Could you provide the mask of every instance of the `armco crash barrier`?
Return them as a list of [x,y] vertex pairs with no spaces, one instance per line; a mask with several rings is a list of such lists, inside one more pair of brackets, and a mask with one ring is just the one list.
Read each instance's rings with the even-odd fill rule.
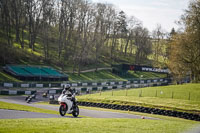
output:
[[76,83],[69,83],[71,82],[63,83],[31,83],[11,83],[3,82],[5,83],[0,83],[0,87],[13,88],[44,88],[48,87],[52,88],[57,87],[63,87],[63,85],[68,84],[69,84],[73,87],[82,87],[87,88],[89,86],[111,86],[128,85],[133,84],[144,85],[148,84],[148,85],[152,84],[152,86],[167,85],[170,83],[171,83],[171,79],[163,78],[159,79],[141,79],[141,82],[140,79],[134,79],[127,81],[119,81],[101,82],[86,82],[80,83],[82,82]]
[[0,91],[0,95],[30,95],[36,93],[36,91],[24,91],[10,90],[6,91],[2,90],[4,91]]
[[139,112],[153,114],[168,116],[176,117],[186,119],[198,121],[200,121],[200,116],[199,114],[195,114],[183,112],[167,110],[158,109],[154,108],[143,107],[139,106],[122,105],[112,104],[96,103],[88,102],[78,102],[78,105],[82,106],[95,107],[105,108],[110,109],[121,110]]
[[[146,85],[133,84],[129,84],[131,85],[119,85],[115,86],[117,85],[111,86],[100,86],[90,87],[92,86],[88,87],[71,87],[74,88],[78,91],[80,92],[93,91],[98,91],[102,90],[102,91],[114,89],[120,89],[127,88],[127,89],[131,88],[148,87],[148,85],[144,86]],[[62,92],[62,89],[55,89],[57,90],[53,89],[51,89],[47,92],[50,94],[58,94]],[[161,84],[159,85],[161,86],[165,86],[169,84],[163,84],[165,83]],[[156,84],[157,85],[153,84],[152,84],[152,86],[159,86]]]

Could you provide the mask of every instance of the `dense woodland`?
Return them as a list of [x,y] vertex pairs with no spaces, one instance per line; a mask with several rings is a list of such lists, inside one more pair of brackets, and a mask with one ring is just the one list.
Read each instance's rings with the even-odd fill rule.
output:
[[32,60],[38,63],[54,64],[63,69],[70,64],[72,70],[80,72],[83,66],[89,66],[91,65],[97,68],[102,64],[110,65],[116,63],[127,63],[145,65],[150,65],[158,67],[169,67],[175,77],[178,80],[186,75],[190,75],[192,79],[196,81],[200,80],[200,9],[200,2],[196,0],[191,1],[189,8],[182,17],[179,22],[184,28],[178,32],[172,29],[171,33],[166,33],[159,24],[151,33],[147,29],[143,27],[142,22],[133,16],[127,16],[126,13],[120,10],[113,5],[101,3],[94,3],[88,0],[0,0],[0,63],[3,65],[13,63],[24,63],[25,60]]

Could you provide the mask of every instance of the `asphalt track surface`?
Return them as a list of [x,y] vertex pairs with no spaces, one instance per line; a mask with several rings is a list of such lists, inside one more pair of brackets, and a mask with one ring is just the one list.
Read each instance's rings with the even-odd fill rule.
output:
[[[59,115],[50,114],[38,113],[24,111],[8,110],[6,110],[0,109],[0,119],[6,119],[25,118],[60,118],[62,117]],[[93,110],[85,109],[80,109],[80,115],[95,118],[128,118],[137,119],[141,119],[142,116],[125,113],[112,112],[106,111]],[[50,105],[35,104],[35,102],[44,101],[48,101],[48,98],[43,98],[39,96],[36,97],[36,100],[33,99],[33,100],[34,101],[29,104],[24,101],[25,97],[23,96],[8,96],[4,97],[0,97],[0,101],[19,104],[24,105],[26,105],[34,107],[41,108],[45,109],[58,111],[59,107],[60,106]],[[159,120],[158,118],[146,117],[144,118],[147,119]],[[61,118],[74,118],[71,116],[65,116]]]
[[[63,118],[61,117],[62,116],[57,115],[42,113],[30,112],[24,111],[12,110],[8,110],[0,109],[0,119],[12,119],[27,118]],[[67,116],[63,117],[64,118],[67,117],[70,118],[70,116]]]
[[[32,118],[63,118],[61,119],[70,118],[74,118],[73,116],[69,116],[69,115],[63,117],[59,115],[53,114],[40,113],[24,111],[12,110],[8,110],[0,109],[0,119],[13,119]],[[119,113],[106,111],[102,111],[85,109],[80,109],[80,115],[89,117],[98,118],[124,118],[137,119],[141,119],[142,116],[138,115],[129,114],[125,113]],[[48,105],[36,104],[34,103],[41,101],[48,101],[48,98],[44,98],[41,96],[37,96],[36,100],[33,100],[32,103],[29,104],[24,101],[25,97],[23,96],[2,96],[4,97],[0,97],[0,101],[2,101],[10,103],[14,103],[24,105],[26,105],[34,107],[46,109],[50,110],[54,110],[58,111],[59,106],[52,105]],[[188,131],[182,132],[185,133],[200,133],[200,127],[198,124],[195,128]],[[161,119],[150,117],[145,117],[145,119],[160,120],[162,120]],[[80,118],[82,117],[78,117],[76,118]]]

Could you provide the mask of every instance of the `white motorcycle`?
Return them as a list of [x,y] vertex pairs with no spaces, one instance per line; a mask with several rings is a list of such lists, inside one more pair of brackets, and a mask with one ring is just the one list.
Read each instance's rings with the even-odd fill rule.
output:
[[72,98],[75,98],[75,94],[72,95],[69,91],[69,93],[61,94],[58,99],[59,105],[60,103],[59,112],[61,116],[64,116],[66,113],[71,114],[75,117],[78,117],[79,113],[79,109],[77,103],[76,105],[76,100],[73,106]]

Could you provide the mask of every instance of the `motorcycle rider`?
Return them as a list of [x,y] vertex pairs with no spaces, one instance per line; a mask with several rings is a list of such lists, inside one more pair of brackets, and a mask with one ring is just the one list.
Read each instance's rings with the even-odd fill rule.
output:
[[64,87],[63,92],[62,90],[62,94],[69,94],[70,93],[72,97],[72,102],[74,106],[76,104],[75,99],[75,89],[72,89],[69,84],[66,84]]

